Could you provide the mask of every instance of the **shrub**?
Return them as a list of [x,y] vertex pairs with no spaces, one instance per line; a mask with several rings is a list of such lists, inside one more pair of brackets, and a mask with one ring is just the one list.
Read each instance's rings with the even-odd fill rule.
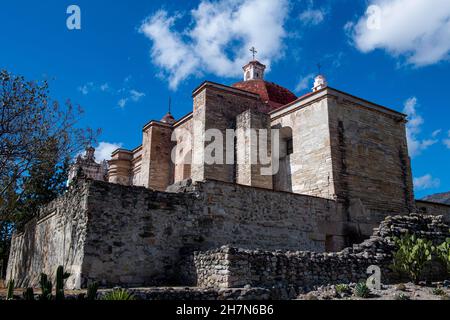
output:
[[445,296],[446,294],[446,292],[441,288],[434,288],[432,291],[433,294],[439,296]]
[[367,298],[370,296],[371,292],[367,285],[364,283],[358,283],[355,288],[354,291],[354,295],[361,298]]
[[407,235],[399,239],[395,239],[396,244],[398,247],[398,251],[394,253],[393,259],[394,257],[393,269],[401,274],[408,276],[413,282],[417,284],[424,268],[427,262],[429,262],[432,258],[433,253],[435,249],[431,241],[419,238],[413,235]]
[[124,289],[116,289],[106,294],[103,298],[103,300],[115,300],[113,301],[122,300],[135,300],[134,296],[126,290]]

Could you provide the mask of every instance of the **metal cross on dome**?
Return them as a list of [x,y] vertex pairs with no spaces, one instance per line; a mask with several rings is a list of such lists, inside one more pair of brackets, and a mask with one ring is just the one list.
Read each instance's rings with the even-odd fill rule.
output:
[[252,46],[253,47],[249,50],[252,52],[253,56],[253,60],[255,60],[256,53],[258,53],[258,51]]

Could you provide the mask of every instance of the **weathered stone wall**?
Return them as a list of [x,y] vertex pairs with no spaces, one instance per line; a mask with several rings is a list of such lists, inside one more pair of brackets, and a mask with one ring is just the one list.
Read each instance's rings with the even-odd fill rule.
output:
[[82,282],[81,269],[83,262],[88,220],[88,213],[87,200],[89,189],[88,185],[83,185],[78,188],[73,189],[40,211],[40,217],[27,224],[24,231],[13,236],[7,272],[7,279],[14,279],[17,287],[37,286],[40,276],[42,272],[54,277],[58,266],[62,265],[71,275],[67,282],[67,287],[80,287]]
[[273,190],[272,172],[271,168],[272,162],[271,160],[272,154],[270,117],[266,114],[256,111],[248,110],[237,116],[236,123],[236,160],[236,183],[249,186],[269,189]]
[[99,281],[103,286],[124,285],[151,285],[168,284],[173,276],[173,268],[177,262],[178,251],[183,245],[182,236],[184,232],[183,216],[187,216],[188,212],[187,206],[192,196],[187,194],[174,194],[152,191],[143,187],[129,187],[93,182],[89,187],[88,207],[89,211],[89,221],[84,251],[85,258],[82,269],[83,286],[92,281]]
[[373,228],[381,222],[385,216],[395,214],[402,214],[414,211],[414,197],[410,164],[407,147],[405,123],[405,116],[401,114],[351,97],[331,89],[328,96],[329,116],[329,127],[331,139],[332,160],[334,181],[337,199],[342,205],[347,217],[346,232],[351,239],[350,243],[361,240],[361,238],[370,235]]
[[[395,250],[394,237],[399,237],[407,232],[433,240],[436,245],[442,243],[450,234],[448,225],[442,223],[442,217],[412,215],[388,217],[374,233],[372,237],[361,244],[337,253],[297,252],[276,251],[272,252],[259,250],[255,251],[234,248],[228,246],[207,252],[196,252],[191,262],[185,269],[191,279],[197,278],[197,285],[203,287],[211,287],[226,288],[250,286],[271,288],[275,286],[301,288],[310,288],[314,286],[365,281],[369,277],[366,273],[368,267],[375,264],[382,269],[382,283],[388,283],[399,278],[390,268],[392,261],[392,254]],[[444,280],[448,275],[445,269],[438,264],[429,269],[427,275],[428,279]]]
[[178,125],[174,130],[174,136],[176,139],[176,144],[174,152],[175,157],[174,170],[174,182],[176,183],[190,178],[191,176],[192,153],[193,145],[193,121],[191,116],[182,123]]
[[290,155],[287,163],[283,163],[287,168],[282,167],[288,174],[283,178],[286,180],[290,179],[291,187],[289,191],[300,194],[304,194],[332,199],[335,193],[334,189],[332,164],[331,157],[330,136],[327,99],[323,98],[306,104],[294,112],[288,112],[281,116],[274,116],[272,122],[272,128],[282,130],[286,128],[292,129],[293,147],[293,154]]
[[418,200],[417,199],[416,204],[417,211],[427,215],[431,215],[442,216],[445,222],[450,225],[450,205],[425,201]]
[[150,123],[143,131],[143,148],[140,174],[140,178],[143,183],[143,186],[149,188],[161,191],[164,191],[169,185],[173,183],[173,176],[174,172],[173,163],[171,159],[171,152],[176,143],[171,141],[173,127],[167,124],[161,123],[155,121]]
[[17,279],[19,283],[36,285],[39,274],[43,271],[50,273],[61,263],[73,274],[73,279],[68,282],[68,288],[84,287],[91,281],[98,281],[106,286],[121,285],[168,285],[180,282],[178,263],[185,254],[198,250],[206,250],[228,245],[251,249],[275,250],[280,249],[324,251],[326,236],[322,229],[322,222],[334,216],[337,210],[335,203],[331,200],[279,192],[214,181],[181,184],[174,188],[180,193],[157,192],[141,187],[131,187],[95,181],[89,181],[70,192],[61,200],[53,204],[57,209],[57,214],[45,222],[40,222],[37,227],[29,223],[26,234],[15,237],[10,262],[9,278]]

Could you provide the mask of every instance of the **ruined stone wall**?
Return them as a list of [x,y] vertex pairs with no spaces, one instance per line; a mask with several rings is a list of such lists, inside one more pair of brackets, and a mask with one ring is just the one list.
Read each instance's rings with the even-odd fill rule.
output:
[[85,249],[85,258],[82,271],[85,283],[95,280],[108,286],[120,284],[135,285],[164,285],[182,283],[187,279],[180,279],[179,261],[187,254],[196,250],[206,250],[228,244],[250,249],[263,248],[269,250],[301,248],[320,251],[324,250],[325,235],[321,233],[319,218],[325,219],[328,214],[336,209],[332,201],[311,197],[281,193],[213,181],[202,183],[180,185],[177,193],[154,192],[144,188],[129,188],[94,182],[90,187],[89,202],[90,219]]
[[[207,252],[196,252],[191,261],[194,267],[185,267],[186,272],[190,272],[191,279],[196,277],[198,286],[223,288],[242,287],[246,286],[271,288],[276,287],[310,288],[314,286],[365,281],[368,277],[367,268],[372,265],[380,266],[382,272],[381,277],[382,283],[389,283],[399,279],[399,275],[392,271],[390,267],[392,263],[392,253],[396,250],[393,238],[408,233],[432,240],[436,244],[442,243],[450,234],[448,226],[443,223],[442,217],[413,215],[389,217],[375,231],[372,237],[360,244],[336,253],[325,253],[293,251],[289,252],[282,251],[270,252],[239,249],[227,246]],[[433,264],[426,272],[427,279],[443,280],[449,275],[441,264]]]
[[115,185],[92,182],[89,187],[89,221],[84,251],[84,261],[82,269],[83,286],[92,281],[99,281],[103,286],[124,285],[148,285],[169,284],[173,275],[173,269],[177,261],[178,251],[183,245],[181,236],[187,228],[183,222],[183,216],[188,214],[187,206],[191,195],[174,194],[152,191],[143,187],[126,187]]
[[8,275],[21,283],[37,285],[37,280],[42,270],[49,273],[61,263],[72,273],[73,280],[68,281],[68,288],[84,287],[91,281],[99,281],[103,286],[124,285],[167,285],[180,283],[178,263],[183,256],[196,250],[207,250],[225,245],[230,245],[250,249],[276,250],[280,249],[324,251],[326,236],[322,229],[322,222],[335,215],[337,209],[333,201],[314,197],[291,194],[213,181],[180,184],[177,188],[178,193],[157,192],[141,187],[131,187],[95,181],[88,181],[69,193],[61,200],[53,204],[57,209],[57,216],[37,225],[28,224],[26,234],[15,236]]
[[87,199],[89,190],[88,185],[83,185],[70,191],[62,197],[41,210],[40,217],[27,224],[24,231],[13,236],[7,272],[7,279],[14,279],[17,287],[37,286],[42,272],[54,278],[58,266],[62,265],[71,275],[67,282],[67,287],[80,287],[82,282],[81,269],[84,259],[84,250],[86,238],[88,219]]
[[443,216],[444,221],[448,224],[450,225],[450,205],[426,201],[416,200],[416,207],[418,212],[428,215],[432,215]]
[[331,91],[328,100],[333,172],[335,188],[338,201],[343,205],[347,220],[346,233],[355,235],[353,242],[371,234],[371,230],[387,215],[408,213],[413,211],[413,192],[411,171],[406,139],[405,120],[404,115],[370,104],[361,101],[357,101],[346,95]]

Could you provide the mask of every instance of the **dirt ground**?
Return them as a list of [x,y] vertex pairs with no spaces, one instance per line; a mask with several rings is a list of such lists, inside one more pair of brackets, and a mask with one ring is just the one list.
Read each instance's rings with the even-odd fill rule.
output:
[[[320,287],[314,291],[299,296],[297,300],[450,300],[450,288],[447,283],[436,283],[427,286],[423,285],[416,285],[412,283],[404,283],[406,284],[388,285],[383,285],[381,290],[371,290],[370,296],[364,299],[357,297],[353,294],[354,290],[355,284],[350,284],[345,292],[336,289],[335,285]],[[65,295],[75,297],[82,293],[86,293],[86,290],[66,290]],[[24,289],[15,289],[14,294],[17,298],[22,297]],[[6,288],[0,288],[0,300],[5,299],[6,295]],[[35,290],[35,294],[40,294],[40,290]]]
[[354,295],[354,289],[357,284],[351,284],[346,292],[342,292],[342,290],[336,290],[336,286],[326,286],[318,288],[318,290],[307,293],[298,297],[299,300],[450,300],[450,289],[447,283],[445,285],[442,283],[436,283],[426,286],[416,285],[412,283],[403,283],[405,284],[389,285],[383,285],[381,290],[371,290],[370,295],[366,298],[359,298]]

